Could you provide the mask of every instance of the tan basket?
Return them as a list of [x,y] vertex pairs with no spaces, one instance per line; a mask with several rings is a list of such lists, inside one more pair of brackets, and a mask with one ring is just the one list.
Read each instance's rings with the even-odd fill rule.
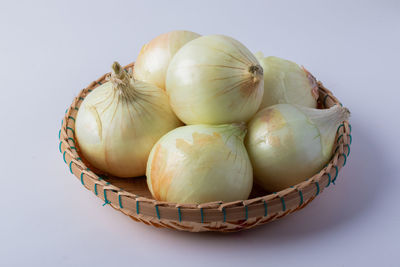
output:
[[[71,173],[75,175],[84,186],[93,192],[107,204],[129,216],[136,221],[140,221],[149,225],[193,232],[210,231],[231,232],[251,228],[285,216],[304,207],[309,203],[328,186],[335,183],[339,171],[345,164],[350,151],[351,137],[351,127],[348,120],[339,125],[334,154],[328,165],[317,174],[305,181],[287,189],[271,194],[264,191],[257,187],[253,189],[250,199],[231,202],[215,202],[196,205],[161,202],[153,199],[147,187],[145,177],[131,179],[100,176],[89,169],[87,162],[79,155],[79,149],[75,144],[74,134],[75,120],[79,107],[85,97],[105,80],[107,73],[80,92],[66,112],[59,135],[60,142],[59,149]],[[332,106],[341,103],[318,81],[319,91],[319,107],[323,108]],[[133,68],[133,63],[124,68]]]

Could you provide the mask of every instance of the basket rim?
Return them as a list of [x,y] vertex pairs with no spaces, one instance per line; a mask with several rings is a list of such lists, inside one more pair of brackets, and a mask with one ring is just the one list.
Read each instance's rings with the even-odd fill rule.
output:
[[[289,188],[260,197],[244,200],[229,202],[218,201],[199,204],[184,204],[160,201],[140,196],[124,190],[108,182],[88,168],[80,157],[75,139],[75,118],[82,100],[93,90],[104,82],[109,72],[89,84],[89,86],[81,90],[65,113],[59,133],[59,149],[63,156],[64,162],[68,165],[70,172],[76,176],[87,189],[93,192],[107,204],[133,218],[154,226],[171,228],[170,223],[176,223],[171,227],[182,230],[188,230],[189,224],[201,227],[210,227],[205,230],[217,230],[221,229],[230,230],[229,222],[234,222],[241,227],[248,228],[286,215],[302,208],[310,202],[326,188],[335,183],[336,179],[341,168],[345,165],[350,152],[351,136],[351,126],[348,120],[344,121],[338,128],[334,148],[334,152],[330,161],[321,171],[308,179]],[[323,107],[330,107],[342,103],[318,80],[319,100]],[[124,67],[126,70],[134,67],[134,62]],[[204,229],[195,228],[200,231]],[[250,222],[252,218],[254,222]]]

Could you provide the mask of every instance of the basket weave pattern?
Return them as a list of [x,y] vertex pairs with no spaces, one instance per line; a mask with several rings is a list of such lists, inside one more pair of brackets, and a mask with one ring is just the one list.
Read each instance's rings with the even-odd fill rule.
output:
[[[351,127],[348,121],[344,121],[338,128],[332,159],[321,171],[305,181],[294,186],[275,193],[246,200],[240,200],[232,202],[216,202],[200,204],[179,204],[159,201],[141,195],[137,192],[127,191],[111,183],[105,178],[101,177],[89,169],[87,164],[81,157],[74,137],[75,129],[75,119],[81,103],[89,93],[104,82],[108,74],[105,74],[80,92],[66,112],[59,134],[59,149],[71,173],[77,177],[84,187],[93,192],[107,204],[129,216],[133,219],[149,225],[193,232],[210,231],[231,232],[251,228],[274,220],[283,217],[304,207],[309,203],[326,188],[335,183],[340,169],[345,165],[350,152],[351,136]],[[324,109],[340,103],[322,83],[318,81],[319,91],[319,105]],[[133,63],[125,66],[125,69],[133,68]]]

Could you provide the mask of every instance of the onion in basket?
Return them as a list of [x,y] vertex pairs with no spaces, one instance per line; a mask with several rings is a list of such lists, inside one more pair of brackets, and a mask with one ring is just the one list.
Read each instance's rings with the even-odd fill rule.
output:
[[300,67],[295,63],[281,58],[271,56],[269,57],[264,57],[262,53],[260,52],[255,54],[264,70],[264,91],[263,100],[259,109],[276,104],[282,104],[286,103],[291,104],[295,104],[313,108],[317,108],[318,88],[315,78],[306,70]]
[[245,124],[227,124],[225,125],[191,125],[178,128],[163,136],[155,145],[151,151],[147,165],[147,184],[154,198],[158,200],[182,203],[201,203],[215,201],[230,201],[247,199],[251,191],[253,179],[252,167],[246,150],[243,141],[246,131]]
[[168,66],[172,58],[179,49],[188,42],[201,36],[198,34],[193,32],[180,30],[181,31],[173,31],[160,35],[152,40],[147,44],[144,45],[139,54],[134,66],[135,70],[134,75],[135,79],[141,80],[155,85],[165,90],[165,79]]
[[305,180],[311,177],[323,168],[324,165],[330,160],[337,129],[340,124],[349,117],[349,113],[348,109],[337,105],[327,109],[315,109],[289,104],[278,104],[261,110],[255,115],[249,123],[247,136],[245,142],[254,170],[254,174],[255,182],[259,184],[265,189],[272,192],[280,190],[296,184]]
[[258,109],[262,99],[263,91],[263,70],[256,58],[245,46],[236,40],[226,36],[218,35],[200,37],[188,43],[179,50],[172,60],[167,71],[166,88],[172,108],[180,119],[187,124],[218,124],[248,121]]
[[121,177],[131,177],[144,175],[148,156],[152,147],[162,135],[179,126],[182,125],[170,108],[166,94],[156,86],[132,79],[131,74],[124,71],[116,61],[112,67],[112,73],[109,81],[98,87],[85,98],[79,109],[76,120],[76,137],[81,151],[85,159],[96,168],[113,175]]

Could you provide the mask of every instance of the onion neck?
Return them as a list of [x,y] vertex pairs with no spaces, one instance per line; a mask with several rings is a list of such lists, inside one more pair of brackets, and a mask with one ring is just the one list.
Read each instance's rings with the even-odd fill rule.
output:
[[262,69],[261,65],[257,64],[258,65],[251,65],[248,70],[252,76],[254,82],[259,82],[262,78],[263,80],[263,67]]
[[110,78],[110,82],[113,84],[114,90],[119,92],[120,94],[119,95],[128,97],[134,95],[134,80],[132,76],[125,70],[124,70],[118,62],[114,62],[112,66],[112,72]]
[[331,155],[333,146],[335,139],[337,129],[342,122],[346,120],[350,117],[350,111],[345,107],[340,106],[336,105],[328,109],[315,109],[311,108],[303,107],[296,105],[296,107],[304,113],[312,124],[315,125],[319,132],[321,137],[322,153],[324,157],[328,157]]

